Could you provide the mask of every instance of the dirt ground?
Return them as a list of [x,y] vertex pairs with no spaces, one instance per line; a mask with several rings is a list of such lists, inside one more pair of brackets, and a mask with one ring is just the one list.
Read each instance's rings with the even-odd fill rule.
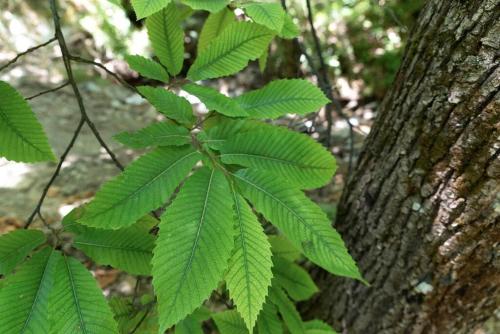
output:
[[[79,137],[66,162],[63,166],[60,176],[49,190],[48,196],[42,211],[49,220],[55,220],[68,211],[70,206],[82,199],[90,197],[102,183],[117,174],[118,170],[101,147],[89,129],[85,127]],[[140,97],[121,87],[101,80],[97,83],[90,81],[82,81],[80,85],[87,111],[106,141],[122,162],[126,163],[139,153],[128,150],[112,139],[113,134],[126,130],[134,130],[153,120],[158,115]],[[56,166],[55,163],[28,164],[11,162],[2,159],[0,163],[0,203],[0,217],[16,220],[22,220],[28,217]],[[79,111],[71,88],[67,87],[56,93],[51,93],[38,97],[30,102],[34,112],[42,123],[57,157],[62,154],[73,134],[79,119]],[[25,96],[31,96],[52,86],[39,84],[22,80],[15,87]]]

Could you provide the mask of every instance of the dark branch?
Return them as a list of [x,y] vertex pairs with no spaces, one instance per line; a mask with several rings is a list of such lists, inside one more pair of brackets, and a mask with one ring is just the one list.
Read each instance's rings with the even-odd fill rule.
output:
[[104,65],[100,63],[74,55],[70,55],[70,59],[74,61],[99,67],[100,68],[113,77],[118,81],[124,86],[129,89],[137,93],[138,92],[136,88],[127,82],[117,74],[110,70]]
[[[314,25],[313,15],[310,0],[306,0],[307,12],[307,16],[315,48],[316,54],[320,62],[319,70],[313,70],[313,72],[317,78],[319,84],[325,94],[331,101],[331,103],[327,104],[325,108],[327,123],[327,146],[330,147],[331,141],[331,133],[333,124],[332,113],[332,106],[335,107],[335,110],[340,117],[345,120],[349,128],[349,149],[348,172],[350,173],[352,169],[352,165],[354,145],[354,137],[353,126],[348,117],[348,116],[343,113],[341,104],[334,97],[331,84],[328,77],[328,70],[322,53],[321,44]],[[301,48],[312,68],[314,68],[311,57],[306,54],[304,48]]]
[[37,214],[39,218],[47,229],[51,231],[52,235],[55,237],[57,245],[61,243],[61,238],[59,237],[59,233],[50,225],[39,210],[37,213]]
[[49,189],[52,185],[56,179],[59,174],[63,164],[77,139],[85,122],[85,120],[82,116],[77,127],[74,132],[73,136],[65,150],[61,156],[58,164],[52,176],[49,181],[45,187],[39,200],[34,210],[27,220],[24,228],[27,229],[32,223],[36,215],[41,213],[40,211]]
[[1,71],[13,64],[20,58],[25,55],[30,53],[53,42],[58,38],[54,37],[43,43],[28,49],[25,51],[18,54],[11,60],[1,67],[0,66],[0,71]]
[[48,93],[54,92],[63,88],[69,85],[70,84],[69,81],[66,81],[66,82],[58,86],[51,89],[46,90],[38,93],[32,96],[26,98],[26,100],[30,100],[38,97]]
[[381,5],[378,1],[374,0],[372,0],[371,3],[375,6],[381,7],[383,11],[389,14],[389,15],[396,25],[398,25],[400,29],[404,32],[408,32],[408,28],[407,27],[399,18],[396,14],[393,9],[385,5]]
[[42,194],[34,210],[27,220],[24,229],[29,228],[34,219],[37,215],[41,216],[41,208],[49,190],[61,171],[63,164],[74,145],[79,135],[84,124],[87,124],[100,144],[106,151],[116,166],[122,170],[124,169],[123,165],[119,162],[114,154],[103,140],[98,130],[88,116],[79,90],[74,77],[71,65],[71,57],[69,52],[61,29],[59,16],[57,12],[56,0],[50,0],[50,5],[55,27],[55,36],[54,40],[58,40],[68,78],[68,80],[65,84],[50,90],[38,94],[30,98],[42,95],[50,91],[54,91],[67,85],[71,85],[79,106],[81,117],[79,122],[68,145],[63,153],[55,170],[49,181],[42,192]]
[[111,150],[107,145],[101,136],[94,123],[90,119],[86,111],[81,94],[75,79],[74,79],[71,62],[72,58],[66,44],[64,36],[61,29],[60,20],[57,10],[56,4],[56,0],[50,0],[50,4],[55,28],[55,35],[59,43],[69,82],[74,92],[82,116],[85,121],[100,144],[108,154],[114,163],[120,170],[124,169],[123,165],[119,161]]

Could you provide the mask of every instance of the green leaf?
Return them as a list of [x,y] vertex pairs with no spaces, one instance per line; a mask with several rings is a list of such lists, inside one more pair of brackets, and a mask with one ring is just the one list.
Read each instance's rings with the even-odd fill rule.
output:
[[184,33],[180,24],[178,11],[175,3],[171,2],[167,7],[147,18],[146,23],[149,38],[155,54],[163,65],[167,68],[168,72],[173,76],[177,75],[182,69],[184,58]]
[[274,36],[272,32],[264,27],[248,22],[236,22],[231,24],[223,30],[221,34],[210,43],[202,53],[200,53],[188,72],[188,79],[195,81],[225,76],[233,74],[244,68],[250,60],[257,59],[264,51]]
[[46,239],[43,232],[36,230],[16,230],[0,236],[0,275],[4,275],[8,274],[34,249],[43,243]]
[[0,81],[0,156],[3,156],[10,160],[22,162],[56,161],[56,159],[50,147],[46,136],[42,127],[26,101],[17,91],[6,82]]
[[311,189],[326,185],[331,179],[336,169],[336,165],[334,157],[321,145],[308,136],[280,127],[268,127],[262,130],[245,132],[229,138],[224,143],[220,148],[222,162],[229,164],[236,164],[264,171],[281,177],[289,183],[304,189]]
[[235,22],[235,15],[230,9],[226,8],[216,13],[211,13],[206,20],[204,24],[199,37],[197,49],[199,54],[207,47],[209,43],[222,33],[225,28],[232,23]]
[[290,297],[296,301],[301,301],[309,299],[314,294],[319,291],[319,289],[309,275],[308,272],[298,265],[285,259],[278,257],[273,257],[273,265],[274,263],[273,271],[277,283],[285,289]]
[[284,18],[284,23],[280,33],[279,32],[279,37],[283,38],[284,39],[292,39],[298,37],[300,34],[300,30],[298,26],[294,23],[292,17],[288,14],[286,14]]
[[154,305],[147,303],[141,302],[141,305],[134,306],[131,297],[114,297],[109,301],[109,305],[114,315],[114,318],[118,325],[119,333],[128,334],[135,330],[134,334],[147,334],[156,333],[158,330],[158,322],[156,309]]
[[333,274],[359,279],[363,281],[354,261],[349,254],[339,234],[331,227],[330,222],[322,210],[299,190],[289,186],[280,179],[271,174],[260,172],[253,172],[249,170],[242,170],[234,174],[239,188],[245,197],[251,201],[257,210],[282,231],[292,243],[304,253],[310,260]]
[[306,80],[298,79],[283,79],[273,81],[264,87],[244,94],[236,98],[244,110],[248,112],[252,118],[274,119],[284,115],[293,113],[301,115],[316,111],[329,102],[328,100],[320,89]]
[[130,0],[136,14],[138,20],[155,13],[159,11],[168,5],[171,0]]
[[295,261],[299,259],[301,254],[299,250],[285,237],[282,235],[273,235],[269,236],[269,242],[270,242],[273,255],[281,257],[290,261]]
[[148,221],[140,220],[137,223],[129,227],[116,230],[104,230],[82,226],[81,233],[78,233],[73,243],[75,247],[81,250],[98,264],[103,265],[109,265],[135,275],[149,275],[151,270],[152,251],[154,247],[154,238],[149,232],[151,227]]
[[157,62],[138,55],[126,55],[125,59],[131,68],[132,69],[137,72],[144,77],[160,81],[166,83],[169,81],[169,77],[167,71]]
[[160,87],[141,86],[137,87],[138,91],[161,113],[170,119],[175,120],[189,127],[193,124],[196,118],[193,114],[191,104],[184,98],[180,97],[175,94]]
[[218,12],[228,5],[230,1],[231,0],[182,0],[182,2],[194,9],[197,10],[206,10],[213,13]]
[[191,142],[191,137],[188,130],[186,128],[179,126],[167,121],[168,122],[155,123],[136,132],[122,132],[114,136],[114,139],[127,146],[135,149],[148,147],[151,146],[181,146]]
[[248,334],[247,326],[246,328],[245,323],[237,311],[233,310],[223,311],[224,312],[215,313],[212,317],[218,329],[220,334]]
[[50,296],[49,305],[49,317],[51,328],[51,333],[69,333],[76,334],[80,333],[84,334],[88,333],[101,334],[118,333],[117,324],[100,288],[89,271],[77,260],[63,255],[57,267],[54,287]]
[[0,333],[37,333],[44,334],[49,332],[48,323],[48,298],[54,282],[54,271],[57,264],[58,258],[51,248],[45,248],[23,264],[16,273],[7,277],[4,285],[0,291]]
[[243,9],[244,8],[247,15],[252,18],[254,22],[263,25],[272,30],[277,32],[281,31],[284,24],[285,12],[280,3],[258,3],[256,2],[243,5]]
[[114,319],[116,320],[118,327],[120,333],[127,333],[133,329],[133,325],[131,325],[131,314],[133,314],[135,310],[134,306],[132,302],[132,298],[128,297],[127,298],[123,297],[112,297],[109,301],[109,305],[114,315]]
[[199,98],[202,103],[210,110],[215,110],[220,113],[227,116],[232,117],[241,117],[248,116],[248,113],[244,111],[236,101],[220,93],[216,90],[212,88],[191,83],[183,86],[183,90]]
[[[273,127],[274,126],[255,120],[237,120],[219,115],[217,115],[209,119],[204,123],[206,130],[200,133],[199,138],[202,141],[212,148],[218,150],[223,146],[227,139],[236,135],[254,130],[261,130]],[[212,121],[213,126],[210,126]]]
[[304,327],[306,330],[306,334],[336,334],[336,332],[327,324],[320,320],[312,320],[310,321],[304,322]]
[[191,169],[200,158],[200,154],[191,148],[170,148],[162,147],[144,155],[128,166],[122,174],[104,184],[97,193],[94,199],[86,208],[85,212],[78,222],[93,227],[115,229],[131,225],[148,212],[161,206],[171,196],[178,185],[184,179]]
[[259,70],[262,72],[260,73],[264,73],[266,68],[269,54],[269,48],[267,48],[262,54],[258,61],[259,61]]
[[278,310],[291,334],[305,334],[305,329],[302,320],[293,302],[287,297],[285,293],[281,288],[277,287],[274,284],[270,290],[270,300],[277,306]]
[[175,326],[175,330],[174,333],[177,334],[202,334],[204,333],[201,326],[201,323],[199,322],[194,318],[190,315],[189,315],[181,321]]
[[181,23],[182,22],[193,14],[193,9],[186,5],[180,3],[179,5],[178,3],[178,15],[179,15],[178,19]]
[[281,320],[279,318],[277,313],[277,309],[275,305],[268,301],[264,305],[262,310],[257,320],[257,330],[258,334],[270,334],[283,333],[283,329]]
[[222,172],[215,170],[210,170],[206,167],[199,170],[187,180],[177,196],[162,217],[159,235],[154,252],[153,263],[153,283],[158,300],[161,333],[172,326],[201,305],[204,300],[209,297],[212,290],[216,288],[226,269],[234,243],[232,199],[228,184]]
[[202,306],[189,315],[181,321],[175,326],[175,334],[203,334],[202,326],[202,322],[209,319],[211,316],[211,312],[206,307]]
[[226,282],[232,298],[235,302],[238,311],[242,316],[248,328],[249,332],[252,332],[257,317],[265,301],[272,277],[272,266],[270,245],[261,225],[249,206],[242,197],[233,191],[233,200],[235,208],[236,218],[236,231],[235,246],[232,257],[229,262],[229,269],[226,275]]

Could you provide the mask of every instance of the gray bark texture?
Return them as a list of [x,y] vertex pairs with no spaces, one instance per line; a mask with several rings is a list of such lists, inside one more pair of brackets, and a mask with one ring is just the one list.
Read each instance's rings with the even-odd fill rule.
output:
[[367,138],[355,171],[348,182],[340,203],[335,227],[342,235],[370,287],[351,280],[335,277],[320,271],[313,273],[322,291],[311,303],[302,306],[306,315],[323,318],[345,333],[427,333],[471,333],[500,306],[500,71],[499,67],[500,43],[500,0],[428,0],[410,36],[402,64],[393,86],[383,102],[371,133]]

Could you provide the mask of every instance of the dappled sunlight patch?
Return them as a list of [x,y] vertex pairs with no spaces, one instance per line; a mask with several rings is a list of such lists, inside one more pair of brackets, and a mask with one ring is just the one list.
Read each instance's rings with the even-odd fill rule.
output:
[[6,160],[5,158],[0,158],[0,188],[15,188],[19,186],[25,178],[26,174],[30,172],[32,168],[29,164],[23,163],[18,163]]

